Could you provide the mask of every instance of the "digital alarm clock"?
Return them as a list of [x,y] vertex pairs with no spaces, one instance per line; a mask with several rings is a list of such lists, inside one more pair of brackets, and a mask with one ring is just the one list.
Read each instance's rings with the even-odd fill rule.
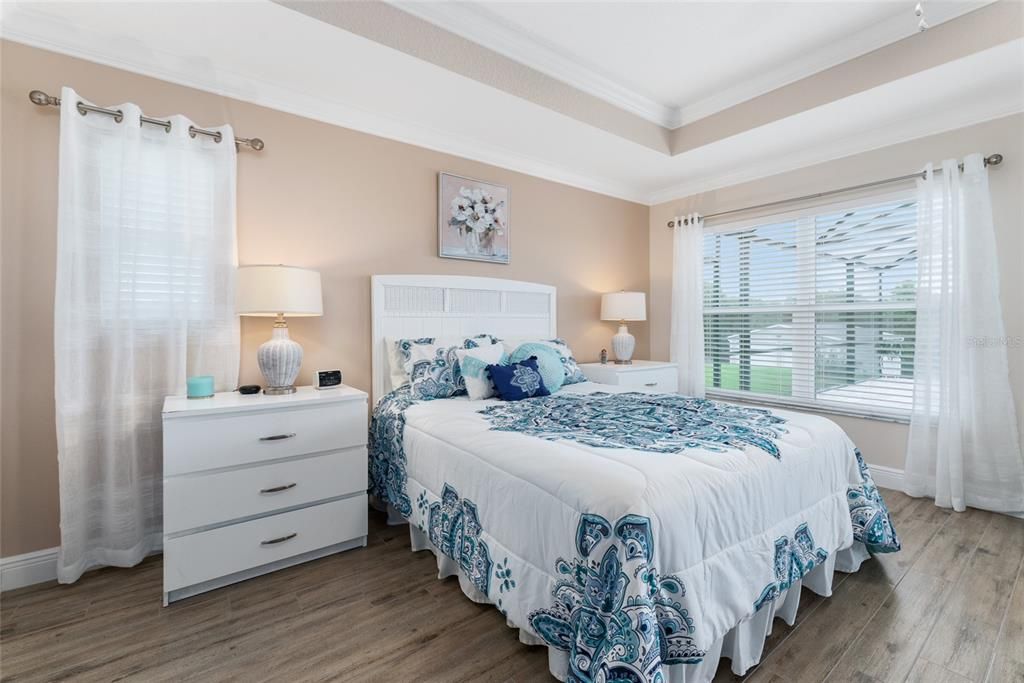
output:
[[342,371],[337,370],[321,370],[317,371],[315,376],[314,387],[319,390],[336,388],[342,385]]

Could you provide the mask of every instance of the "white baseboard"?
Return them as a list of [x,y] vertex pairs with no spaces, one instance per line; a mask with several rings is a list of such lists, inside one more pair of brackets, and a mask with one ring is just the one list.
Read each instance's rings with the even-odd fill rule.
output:
[[19,555],[0,558],[0,591],[6,591],[48,581],[55,581],[57,576],[57,567],[58,547],[54,547]]
[[868,468],[876,486],[884,488],[902,491],[904,479],[904,470],[885,466],[868,464]]
[[[868,467],[875,484],[879,487],[900,491],[903,491],[904,474],[904,470],[884,466],[868,464]],[[1024,512],[1001,512],[997,514],[1005,514],[1012,517],[1024,519]]]

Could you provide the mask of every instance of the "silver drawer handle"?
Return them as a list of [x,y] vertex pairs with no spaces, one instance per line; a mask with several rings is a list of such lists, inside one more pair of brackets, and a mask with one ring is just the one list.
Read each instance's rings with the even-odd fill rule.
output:
[[288,433],[284,434],[280,434],[269,436],[259,438],[259,441],[276,441],[288,439],[295,437],[297,435],[294,433]]
[[288,490],[293,488],[297,486],[297,483],[292,483],[286,484],[260,490],[260,494],[271,494],[280,492]]
[[658,382],[649,382],[644,384],[644,386],[651,387],[657,386]]
[[259,544],[262,546],[266,546],[279,544],[285,542],[294,538],[297,536],[297,532],[293,532],[293,533],[273,539],[263,541]]

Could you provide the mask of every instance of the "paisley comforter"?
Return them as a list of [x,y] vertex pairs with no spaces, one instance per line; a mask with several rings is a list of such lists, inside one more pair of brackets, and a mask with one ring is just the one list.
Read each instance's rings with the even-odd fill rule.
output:
[[822,417],[780,410],[770,411],[675,395],[624,392],[616,387],[586,383],[570,386],[552,396],[511,403],[451,399],[415,402],[404,388],[383,397],[373,415],[370,439],[371,492],[418,528],[438,551],[449,557],[482,596],[499,607],[513,624],[568,655],[567,681],[662,681],[667,666],[700,662],[713,642],[837,552],[859,542],[875,553],[900,549],[888,512],[859,453],[839,426]]

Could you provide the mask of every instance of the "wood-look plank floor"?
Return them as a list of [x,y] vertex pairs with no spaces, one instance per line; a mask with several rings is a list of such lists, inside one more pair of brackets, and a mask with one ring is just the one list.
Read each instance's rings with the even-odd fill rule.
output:
[[[0,595],[0,676],[2,680],[281,681],[550,681],[545,648],[523,646],[495,608],[473,603],[462,595],[455,579],[437,581],[435,559],[428,553],[410,553],[406,527],[386,527],[381,515],[372,514],[369,546],[271,574],[161,608],[161,558],[151,558],[134,569],[105,569],[89,573],[73,586],[43,584]],[[868,683],[888,681],[1001,683],[1024,681],[1024,520],[973,510],[957,515],[897,492],[884,491],[905,546],[902,552],[869,560],[856,575],[836,574],[833,596],[825,600],[804,590],[798,621],[792,628],[777,619],[761,664],[742,678],[733,675],[724,659],[715,681],[783,682],[854,681]]]

